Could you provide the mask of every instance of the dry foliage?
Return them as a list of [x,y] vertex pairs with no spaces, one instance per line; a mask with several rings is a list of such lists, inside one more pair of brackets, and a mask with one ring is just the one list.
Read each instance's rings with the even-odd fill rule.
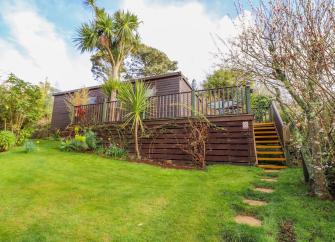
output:
[[178,143],[178,147],[186,153],[190,155],[197,166],[202,167],[200,168],[205,168],[206,164],[206,151],[209,129],[211,125],[209,121],[205,118],[198,117],[200,118],[188,118],[188,125],[184,126],[186,136],[182,144]]

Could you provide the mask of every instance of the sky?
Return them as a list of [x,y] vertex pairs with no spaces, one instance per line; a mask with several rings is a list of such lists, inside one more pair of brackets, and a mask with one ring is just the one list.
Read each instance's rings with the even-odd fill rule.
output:
[[[9,73],[14,73],[20,78],[35,84],[47,78],[56,87],[61,90],[66,90],[99,84],[93,77],[91,73],[90,53],[81,54],[74,46],[73,39],[77,28],[83,23],[88,21],[92,16],[90,9],[85,6],[82,0],[0,0],[0,79],[4,79]],[[195,79],[199,85],[215,67],[218,61],[213,57],[218,49],[212,37],[218,35],[224,39],[228,39],[239,34],[238,19],[233,0],[97,0],[98,4],[111,13],[119,9],[129,10],[136,14],[142,22],[139,29],[142,42],[165,52],[170,59],[178,61],[179,70],[191,81]]]

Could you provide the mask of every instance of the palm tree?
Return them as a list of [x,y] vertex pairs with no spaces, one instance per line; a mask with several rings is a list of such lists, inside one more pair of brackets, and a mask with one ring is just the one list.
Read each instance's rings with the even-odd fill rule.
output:
[[141,158],[138,141],[138,135],[139,131],[144,132],[143,115],[147,109],[149,105],[149,87],[144,83],[139,81],[135,81],[135,86],[129,82],[122,83],[118,90],[118,99],[125,110],[126,114],[124,117],[124,121],[123,126],[125,127],[131,124],[131,129],[133,133],[134,137],[135,144],[135,148],[137,159]]
[[125,57],[139,44],[138,28],[140,23],[136,15],[129,12],[119,11],[115,12],[111,17],[104,9],[97,6],[95,0],[88,0],[84,3],[91,7],[94,13],[94,19],[88,23],[84,23],[77,31],[77,35],[74,39],[74,43],[81,52],[92,52],[95,58],[101,58],[101,60],[109,63],[112,69],[111,74],[111,79],[119,79],[120,75],[120,71],[123,65]]

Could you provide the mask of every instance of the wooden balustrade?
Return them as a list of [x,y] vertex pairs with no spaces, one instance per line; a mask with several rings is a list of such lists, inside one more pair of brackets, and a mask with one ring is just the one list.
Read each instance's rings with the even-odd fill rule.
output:
[[[153,96],[148,99],[149,104],[147,110],[143,115],[146,120],[166,119],[183,118],[201,115],[210,117],[214,116],[235,115],[250,113],[250,86],[234,86],[225,88],[215,89],[201,90],[164,95],[157,96]],[[127,112],[118,101],[109,101],[95,104],[76,106],[74,109],[74,124],[81,124],[86,125],[118,122],[122,121],[123,117]]]

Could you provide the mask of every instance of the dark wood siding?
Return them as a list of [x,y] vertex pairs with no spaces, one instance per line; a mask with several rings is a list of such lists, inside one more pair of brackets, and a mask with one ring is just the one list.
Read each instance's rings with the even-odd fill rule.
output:
[[180,77],[182,76],[179,75],[175,76],[163,78],[156,80],[156,95],[165,95],[170,94],[177,93],[180,91],[179,88],[179,80],[182,78]]
[[[147,83],[153,88],[154,87],[156,96],[173,94],[177,93],[191,90],[184,79],[180,72],[176,72],[158,76],[157,78],[153,77],[147,78],[142,79]],[[55,95],[53,112],[52,119],[52,128],[56,129],[63,129],[67,127],[70,123],[69,115],[66,107],[65,100],[67,93],[62,93],[58,95]],[[179,101],[171,98],[175,97],[171,97],[170,103],[161,103],[153,104],[157,110],[164,110],[173,109],[172,106]],[[98,103],[104,95],[99,87],[95,87],[90,90],[90,97],[98,97]],[[163,104],[165,108],[161,108]]]
[[[51,127],[54,129],[65,129],[70,123],[70,117],[67,108],[65,99],[68,94],[63,94],[54,96],[54,101],[52,117],[51,123]],[[89,96],[92,97],[97,97],[97,102],[101,101],[104,97],[104,95],[100,88],[97,88],[89,90]]]
[[179,88],[180,92],[188,92],[192,91],[191,85],[188,83],[188,81],[183,78],[180,78],[179,84],[180,86]]

